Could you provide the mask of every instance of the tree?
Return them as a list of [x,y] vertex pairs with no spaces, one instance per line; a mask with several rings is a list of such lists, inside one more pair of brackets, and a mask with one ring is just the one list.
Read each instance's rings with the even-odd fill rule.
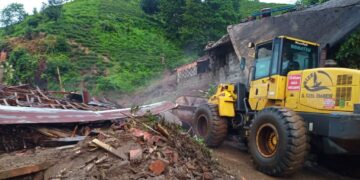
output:
[[37,8],[33,8],[33,9],[32,13],[33,11],[33,15],[37,15],[38,13],[38,12]]
[[1,12],[1,17],[0,22],[7,28],[14,24],[18,23],[24,20],[27,14],[25,12],[23,4],[17,3],[13,3],[9,5],[2,11]]
[[201,51],[207,43],[206,42],[216,40],[226,33],[226,29],[227,25],[233,24],[239,21],[240,17],[238,15],[240,5],[238,0],[160,0],[160,16],[165,23],[165,27],[169,36],[174,39],[180,39],[180,44],[190,50],[197,51]]
[[164,27],[167,32],[168,36],[172,39],[179,39],[179,32],[180,28],[183,24],[183,22],[182,15],[183,15],[185,11],[185,7],[186,3],[185,0],[160,0],[160,5],[159,3],[160,11],[160,16],[163,20],[165,24],[165,27]]
[[311,5],[319,3],[323,3],[327,1],[330,1],[328,0],[298,0],[297,3],[300,4],[307,5]]
[[48,0],[48,4],[44,3],[43,2],[42,12],[51,20],[57,21],[61,15],[62,11],[62,7],[65,2],[68,2],[65,0]]
[[160,3],[159,0],[142,0],[141,3],[141,7],[143,11],[147,14],[153,15],[154,14],[158,13],[159,11],[159,7]]
[[341,44],[340,48],[336,55],[336,60],[337,58],[338,64],[342,67],[347,67],[360,69],[359,59],[360,61],[360,28],[358,28],[358,30],[353,33],[345,42]]

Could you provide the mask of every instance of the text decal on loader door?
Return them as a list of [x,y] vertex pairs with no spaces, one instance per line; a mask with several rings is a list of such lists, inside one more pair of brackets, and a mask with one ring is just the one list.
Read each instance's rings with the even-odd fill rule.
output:
[[289,75],[288,78],[288,86],[287,86],[289,91],[299,91],[301,88],[301,74],[296,74],[294,75]]

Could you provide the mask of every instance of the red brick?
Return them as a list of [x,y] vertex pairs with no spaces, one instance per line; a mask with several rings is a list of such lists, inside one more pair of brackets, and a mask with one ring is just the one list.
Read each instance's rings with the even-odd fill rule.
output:
[[136,150],[131,150],[129,151],[130,155],[130,160],[141,160],[142,158],[142,149],[134,149]]
[[132,127],[131,131],[134,136],[140,138],[140,137],[144,138],[145,141],[149,140],[152,136],[150,133],[139,129],[133,128]]
[[157,160],[153,162],[152,162],[149,167],[149,168],[154,174],[158,176],[159,175],[163,173],[165,171],[166,165],[162,160]]

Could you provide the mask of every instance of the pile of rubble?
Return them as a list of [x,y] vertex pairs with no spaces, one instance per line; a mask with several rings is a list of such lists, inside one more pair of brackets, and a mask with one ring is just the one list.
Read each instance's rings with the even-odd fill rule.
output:
[[[22,166],[14,165],[7,167],[1,167],[6,165],[0,165],[0,179],[4,178],[15,177],[9,175],[23,175],[32,173],[29,177],[44,179],[217,179],[221,178],[228,179],[232,177],[219,170],[217,163],[212,160],[209,151],[202,145],[186,133],[181,131],[177,126],[164,124],[154,120],[154,116],[139,118],[131,118],[121,123],[113,124],[109,127],[97,128],[91,129],[85,139],[81,141],[76,145],[70,145],[47,149],[38,148],[33,150],[16,152],[11,156],[19,162],[19,157],[29,164],[21,162]],[[4,159],[0,154],[0,164],[4,161],[11,161],[8,156]],[[49,158],[40,158],[43,156],[49,157],[48,150],[54,154]]]
[[35,148],[36,146],[47,147],[54,147],[74,144],[85,139],[85,137],[91,133],[91,128],[94,127],[107,125],[103,123],[101,124],[69,124],[37,125],[34,124],[30,125],[0,125],[0,153],[7,153],[18,150]]
[[83,110],[90,110],[94,111],[108,109],[112,109],[118,106],[110,102],[105,99],[101,101],[94,99],[90,100],[89,95],[85,90],[82,94],[80,94],[74,92],[52,91],[42,91],[39,87],[33,88],[29,85],[11,86],[7,86],[0,84],[0,105],[9,106],[26,107],[47,108],[60,109]]
[[[89,95],[66,92],[59,92],[43,91],[38,88],[32,88],[26,85],[18,86],[0,86],[0,179],[14,178],[37,179],[215,179],[219,178],[230,179],[231,177],[219,169],[217,165],[212,159],[209,151],[199,142],[194,139],[186,132],[181,131],[179,125],[183,125],[170,111],[180,107],[172,102],[162,102],[130,108],[114,109],[117,107],[108,102],[90,101]],[[159,122],[160,116],[173,124],[171,125]]]

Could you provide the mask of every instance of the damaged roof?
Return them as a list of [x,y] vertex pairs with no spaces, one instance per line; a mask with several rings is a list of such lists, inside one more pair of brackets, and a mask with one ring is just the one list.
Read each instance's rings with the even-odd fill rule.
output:
[[284,35],[298,38],[319,43],[323,47],[327,46],[332,47],[343,41],[346,37],[360,26],[360,0],[332,0],[325,3],[300,11],[292,12],[281,15],[264,18],[235,25],[228,26],[228,35],[223,36],[219,41],[209,46],[207,46],[205,50],[211,50],[231,41],[232,44],[238,57],[244,57],[246,58],[253,57],[253,50],[249,50],[248,45],[250,42],[259,43],[273,38],[277,36]]
[[227,34],[225,35],[217,41],[213,43],[209,43],[205,48],[205,52],[206,51],[216,48],[225,44],[230,43],[230,39],[229,34]]

